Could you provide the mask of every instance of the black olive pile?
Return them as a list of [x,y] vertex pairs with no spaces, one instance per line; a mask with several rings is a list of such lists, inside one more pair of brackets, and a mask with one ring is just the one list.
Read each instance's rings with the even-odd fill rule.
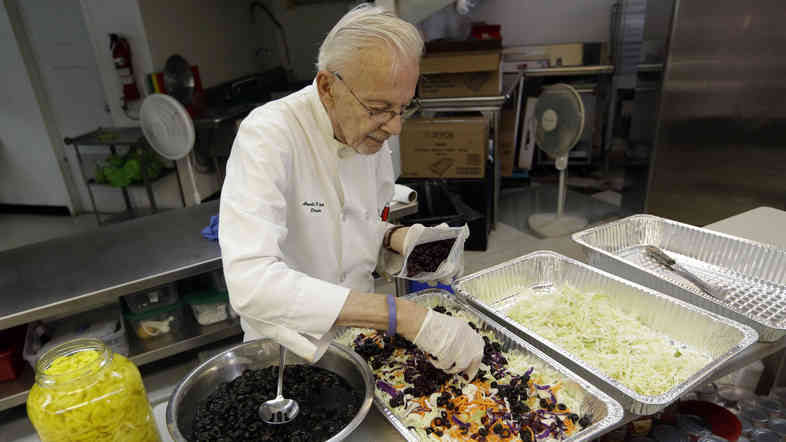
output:
[[424,272],[435,272],[439,266],[448,256],[455,242],[455,238],[443,240],[420,244],[414,247],[407,260],[407,276],[411,277]]
[[[330,371],[317,367],[301,365],[288,365],[285,370],[283,396],[297,400],[301,411],[291,423],[277,425],[266,424],[259,418],[258,409],[262,403],[275,397],[278,371],[277,366],[256,370],[248,370],[230,382],[223,383],[196,408],[190,441],[288,441],[292,442],[325,441],[343,429],[356,415],[362,402],[362,395],[351,388],[345,380]],[[335,402],[340,398],[341,404]]]

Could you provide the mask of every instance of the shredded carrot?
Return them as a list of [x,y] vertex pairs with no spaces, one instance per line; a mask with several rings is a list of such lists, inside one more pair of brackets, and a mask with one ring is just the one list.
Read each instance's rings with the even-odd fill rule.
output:
[[572,434],[574,432],[575,428],[575,426],[571,419],[568,418],[563,421],[565,424],[566,425],[568,434]]

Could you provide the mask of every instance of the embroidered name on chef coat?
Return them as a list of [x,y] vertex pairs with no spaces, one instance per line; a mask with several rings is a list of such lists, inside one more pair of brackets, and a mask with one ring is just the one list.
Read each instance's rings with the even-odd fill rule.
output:
[[325,206],[324,202],[315,200],[311,201],[304,201],[300,204],[305,208],[311,213],[322,213]]

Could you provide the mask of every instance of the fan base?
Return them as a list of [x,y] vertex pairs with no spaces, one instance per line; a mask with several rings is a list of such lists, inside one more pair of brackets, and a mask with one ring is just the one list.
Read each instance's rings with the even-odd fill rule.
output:
[[587,226],[588,220],[584,217],[572,215],[563,215],[558,218],[555,213],[538,213],[530,216],[528,220],[529,227],[537,234],[543,237],[556,237],[563,236],[577,232]]

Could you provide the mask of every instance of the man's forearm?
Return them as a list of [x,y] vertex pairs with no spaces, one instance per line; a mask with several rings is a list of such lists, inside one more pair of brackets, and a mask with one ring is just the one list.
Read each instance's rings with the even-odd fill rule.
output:
[[[385,295],[351,291],[336,321],[335,325],[369,328],[380,330],[388,330],[388,307]],[[413,302],[396,298],[397,314],[397,333],[413,342],[426,316],[427,309]]]

